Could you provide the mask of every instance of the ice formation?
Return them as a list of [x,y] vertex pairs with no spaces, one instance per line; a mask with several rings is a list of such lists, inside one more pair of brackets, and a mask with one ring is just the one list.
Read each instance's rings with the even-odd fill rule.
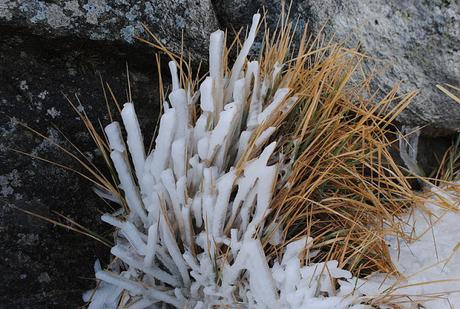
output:
[[[111,157],[129,210],[101,216],[102,220],[116,228],[116,244],[110,251],[115,258],[106,271],[96,264],[96,277],[102,281],[95,292],[86,294],[85,299],[90,301],[89,308],[116,308],[121,305],[131,308],[153,308],[164,303],[179,308],[207,308],[211,306],[242,304],[249,307],[266,308],[347,308],[356,302],[357,296],[353,296],[353,287],[338,288],[333,278],[352,279],[349,272],[339,269],[336,261],[304,266],[304,260],[314,255],[315,251],[306,251],[312,244],[312,240],[304,238],[288,245],[281,261],[266,258],[260,239],[278,175],[278,165],[269,163],[276,146],[276,142],[268,143],[277,128],[270,125],[270,118],[288,112],[296,99],[287,87],[275,89],[274,81],[283,66],[277,65],[264,81],[257,60],[247,64],[247,56],[256,35],[260,15],[256,14],[246,40],[228,77],[223,70],[224,34],[221,30],[213,33],[210,40],[210,73],[199,87],[201,113],[196,121],[192,121],[194,95],[181,87],[175,61],[169,64],[173,85],[161,119],[154,151],[146,155],[143,140],[133,103],[125,103],[121,114],[127,137],[125,144],[119,122],[112,122],[105,129],[111,150]],[[272,96],[267,95],[268,89],[275,90]]]
[[[85,294],[84,298],[92,309],[128,308],[135,309],[164,307],[189,308],[203,308],[233,306],[252,308],[369,308],[368,301],[387,292],[390,287],[398,286],[391,295],[420,295],[428,291],[435,296],[447,289],[460,289],[460,273],[455,267],[460,261],[456,253],[459,246],[448,237],[443,237],[443,229],[458,233],[458,214],[445,214],[433,206],[426,206],[434,213],[433,220],[445,217],[438,227],[421,235],[420,239],[408,245],[398,243],[398,238],[388,238],[396,265],[403,274],[434,264],[429,272],[414,275],[399,283],[381,274],[376,274],[365,280],[355,278],[347,271],[340,269],[337,262],[307,263],[317,253],[312,248],[313,240],[306,237],[288,244],[278,257],[266,257],[261,241],[262,235],[273,227],[265,222],[274,190],[285,182],[278,170],[288,173],[289,165],[279,165],[273,155],[277,142],[270,142],[277,129],[272,120],[289,111],[297,99],[286,85],[275,84],[276,77],[283,72],[279,63],[263,75],[257,61],[246,62],[257,31],[260,15],[256,14],[246,40],[230,72],[224,70],[225,41],[223,31],[216,31],[210,36],[209,75],[202,82],[197,93],[192,93],[181,81],[175,61],[169,63],[172,80],[172,91],[164,105],[154,150],[147,154],[133,102],[124,105],[121,115],[127,135],[126,143],[119,123],[113,121],[105,129],[111,151],[111,157],[127,206],[112,214],[104,214],[101,220],[115,227],[116,243],[110,252],[115,257],[107,269],[102,269],[98,261],[95,266],[96,276],[100,281],[96,289]],[[412,216],[417,230],[426,228],[428,223],[420,210]],[[440,273],[443,279],[434,290],[422,285],[410,285],[420,281],[439,278]],[[414,162],[416,150],[407,146],[404,153],[407,162]],[[438,243],[436,256],[426,243],[435,235]],[[443,308],[449,302],[459,303],[458,295],[438,300]],[[119,199],[104,193],[104,197],[120,203]],[[198,118],[194,119],[195,104],[199,104]],[[401,255],[397,256],[397,245],[401,245]]]

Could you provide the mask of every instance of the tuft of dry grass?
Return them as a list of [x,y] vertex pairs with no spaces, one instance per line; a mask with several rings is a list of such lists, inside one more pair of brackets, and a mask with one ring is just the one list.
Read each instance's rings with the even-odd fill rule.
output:
[[[409,181],[416,176],[409,175],[396,164],[388,149],[396,147],[397,129],[391,124],[410,102],[416,92],[399,97],[397,86],[385,95],[370,92],[371,74],[366,74],[365,66],[370,59],[356,50],[326,41],[321,36],[314,39],[306,37],[306,30],[295,55],[292,51],[292,39],[295,28],[289,24],[281,27],[281,31],[272,35],[272,40],[266,35],[262,67],[271,68],[278,63],[286,63],[277,87],[289,87],[297,99],[286,119],[272,117],[261,130],[271,126],[278,126],[278,155],[283,158],[289,174],[280,175],[279,188],[272,203],[272,219],[282,230],[284,245],[305,235],[311,236],[319,253],[313,262],[335,259],[339,261],[339,266],[361,276],[377,271],[391,274],[395,272],[383,237],[389,233],[404,236],[399,217],[405,210],[416,202],[422,203],[423,198],[413,192]],[[275,254],[278,249],[268,244],[271,233],[267,233],[265,241],[267,253]],[[245,156],[244,161],[248,160],[252,156]]]
[[[396,164],[390,153],[390,148],[396,149],[398,130],[391,124],[416,95],[415,91],[400,97],[397,86],[386,94],[372,93],[370,89],[372,74],[366,74],[365,66],[372,60],[357,51],[325,40],[322,36],[313,39],[304,31],[299,46],[293,47],[293,38],[296,28],[292,23],[286,23],[273,33],[265,32],[263,48],[260,57],[262,71],[271,72],[276,65],[283,64],[282,73],[274,88],[288,87],[297,99],[293,105],[286,101],[279,109],[291,109],[285,118],[276,113],[264,123],[251,140],[252,145],[241,159],[240,166],[254,157],[260,151],[255,145],[255,140],[267,127],[278,127],[277,135],[272,138],[278,141],[277,157],[284,159],[284,167],[280,172],[276,193],[272,205],[271,221],[282,229],[283,246],[306,235],[312,237],[318,254],[312,262],[317,262],[335,259],[339,261],[339,266],[349,270],[359,277],[378,271],[390,274],[396,273],[383,237],[389,233],[404,236],[400,219],[403,212],[416,203],[423,203],[423,198],[412,191],[410,180],[417,177],[409,174]],[[267,253],[274,254],[281,248],[268,244],[274,230],[266,232],[264,242]],[[269,96],[274,92],[268,90]]]

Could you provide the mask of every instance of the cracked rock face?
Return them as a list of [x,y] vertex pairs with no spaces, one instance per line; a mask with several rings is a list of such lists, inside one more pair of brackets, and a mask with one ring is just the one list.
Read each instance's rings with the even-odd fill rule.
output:
[[[334,35],[337,41],[345,40],[351,46],[360,45],[363,52],[383,60],[379,64],[385,69],[374,85],[384,90],[391,88],[397,81],[402,81],[401,94],[413,90],[419,90],[419,94],[413,103],[398,119],[400,123],[413,126],[418,125],[428,127],[431,134],[443,134],[460,129],[460,106],[448,98],[436,88],[436,84],[449,83],[458,87],[460,82],[460,5],[458,1],[448,0],[418,1],[380,0],[361,1],[357,0],[326,0],[322,1],[302,0],[293,2],[291,16],[300,18],[300,24],[308,23],[313,34],[318,33],[324,24],[326,34],[330,36]],[[253,14],[264,4],[270,14],[277,16],[280,11],[279,1],[273,0],[264,1],[260,0],[251,1],[237,0],[215,0],[215,6],[221,23],[241,26],[247,24]],[[276,18],[269,18],[270,25],[276,22]]]

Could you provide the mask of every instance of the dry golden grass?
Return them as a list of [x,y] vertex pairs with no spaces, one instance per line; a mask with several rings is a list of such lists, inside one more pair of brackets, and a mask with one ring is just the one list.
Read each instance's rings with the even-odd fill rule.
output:
[[[307,38],[306,29],[298,47],[292,48],[295,26],[288,22],[273,33],[265,32],[263,51],[260,56],[262,72],[271,72],[276,64],[284,63],[283,72],[273,88],[288,87],[297,100],[293,106],[282,105],[279,110],[290,107],[291,111],[285,119],[277,112],[259,128],[250,141],[252,145],[239,163],[239,168],[261,151],[255,147],[255,138],[268,127],[277,126],[278,153],[292,169],[288,175],[280,175],[278,190],[272,203],[271,219],[283,229],[284,245],[305,235],[313,237],[316,247],[321,252],[313,261],[338,260],[340,266],[359,276],[379,271],[391,274],[395,272],[383,236],[389,233],[403,235],[398,217],[415,202],[423,203],[423,198],[414,193],[408,181],[416,176],[409,176],[395,162],[389,151],[394,144],[398,132],[392,123],[401,111],[409,104],[416,92],[399,97],[397,87],[385,95],[370,92],[371,74],[366,75],[364,67],[371,59],[353,49],[346,48],[339,44],[326,42],[321,35],[315,39]],[[264,241],[268,253],[275,254],[278,249],[267,244],[272,233],[266,232]],[[270,97],[275,91],[269,91]]]

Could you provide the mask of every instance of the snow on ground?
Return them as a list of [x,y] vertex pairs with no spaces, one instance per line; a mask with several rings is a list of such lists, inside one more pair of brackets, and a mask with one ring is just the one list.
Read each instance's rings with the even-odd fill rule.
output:
[[[395,237],[388,237],[388,241],[392,258],[398,270],[407,279],[398,284],[398,288],[391,294],[395,296],[400,295],[399,301],[405,302],[404,308],[413,308],[413,304],[410,304],[410,299],[423,303],[423,307],[432,309],[443,308],[460,308],[460,230],[459,193],[452,189],[440,189],[434,186],[431,191],[433,195],[425,205],[426,209],[415,209],[405,217],[405,232],[415,237],[414,241],[408,244]],[[445,206],[451,207],[449,211]]]

